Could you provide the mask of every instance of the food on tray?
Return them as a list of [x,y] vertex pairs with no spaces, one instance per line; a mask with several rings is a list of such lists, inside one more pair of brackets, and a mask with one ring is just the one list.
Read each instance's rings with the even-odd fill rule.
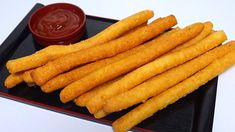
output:
[[31,74],[33,70],[27,70],[29,71],[25,71],[23,74],[23,80],[28,84],[34,84],[34,82],[31,76]]
[[[74,69],[68,72],[61,74],[50,80],[43,85],[41,87],[43,91],[47,93],[52,92],[56,90],[60,89],[81,78],[95,70],[102,67],[106,65],[122,59],[138,52],[152,45],[151,43],[145,43],[147,44],[143,44],[131,49],[121,53],[115,56],[105,59],[88,64]],[[175,32],[178,29],[175,29],[168,32],[167,33]]]
[[230,67],[235,64],[235,50],[233,50],[228,53],[222,57],[213,61],[212,63],[200,71],[176,85],[158,95],[155,96],[132,110],[125,115],[118,119],[113,123],[113,127],[115,132],[121,132],[129,130],[131,128],[145,119],[151,116],[156,112],[162,109],[175,102],[181,98],[194,91],[207,82],[226,70]]
[[105,111],[105,110],[102,109],[100,110],[95,113],[94,112],[94,117],[99,119],[104,117],[108,115],[109,114],[111,113]]
[[4,84],[6,87],[7,88],[12,88],[18,84],[22,82],[23,82],[23,78],[22,77],[23,73],[17,73],[13,74],[10,74],[6,79],[4,83]]
[[[161,19],[161,21],[147,25],[129,34],[122,36],[121,37],[100,45],[89,48],[87,50],[83,50],[71,53],[58,58],[48,63],[43,66],[36,69],[32,72],[32,75],[33,79],[37,85],[41,86],[42,85],[47,81],[59,74],[67,71],[80,65],[101,59],[113,56],[117,54],[125,51],[135,47],[148,40],[154,37],[175,25],[176,21],[175,17],[171,15],[171,16],[166,17]],[[46,70],[48,74],[44,74]]]
[[107,42],[116,38],[120,36],[124,33],[144,23],[154,16],[153,11],[147,10],[145,10],[130,16],[112,25],[101,32],[90,38],[72,45],[67,46],[57,45],[50,46],[39,51],[31,55],[13,60],[9,60],[6,65],[10,73],[14,73],[31,69],[41,66],[54,59],[69,53],[80,50],[89,48]]
[[164,91],[182,81],[205,67],[213,61],[218,58],[223,56],[227,53],[232,50],[235,50],[235,44],[234,42],[230,42],[228,43],[213,49],[194,59],[190,61],[171,69],[150,79],[143,83],[131,89],[130,90],[116,96],[112,96],[111,98],[107,100],[104,106],[104,110],[107,112],[112,112],[119,111],[123,109],[125,109],[131,106],[145,101],[151,97],[155,95],[159,94]]
[[104,104],[105,100],[109,99],[109,98],[118,94],[120,94],[140,84],[150,78],[171,68],[181,64],[217,46],[226,40],[226,35],[222,31],[220,32],[215,32],[196,44],[166,55],[155,60],[129,73],[123,77],[119,80],[114,82],[113,84],[108,86],[108,88],[105,88],[102,93],[98,94],[97,94],[87,103],[87,107],[90,112],[94,113],[101,109]]
[[[83,94],[76,99],[75,100],[74,102],[79,106],[85,106],[88,100],[92,97],[100,92],[102,92],[105,87],[115,81],[121,77],[123,76],[121,76],[119,77],[114,79],[99,86],[90,91],[85,93],[86,94]],[[128,51],[126,52],[132,52],[137,53],[133,51],[137,51],[144,50],[144,48],[146,48],[152,45],[154,43],[146,43],[144,44],[143,44],[139,46]],[[173,29],[167,32],[156,38],[157,39],[158,39],[170,34],[171,33],[175,32],[180,28],[177,28]],[[116,56],[117,57],[121,55],[123,55],[127,53],[125,52],[123,53],[122,53]]]
[[73,101],[76,103],[76,105],[81,106],[86,106],[88,101],[92,98],[97,94],[103,91],[104,88],[108,86],[122,77],[121,75],[120,77],[118,77],[112,80],[102,84],[103,85],[100,85],[92,90],[85,93],[80,96]]
[[182,28],[174,27],[177,23],[176,18],[172,15],[156,19],[150,23],[146,22],[153,16],[153,12],[149,10],[145,10],[124,19],[110,26],[93,37],[75,44],[67,46],[58,45],[50,46],[31,55],[13,60],[7,61],[7,68],[11,74],[5,79],[5,87],[11,88],[24,81],[29,85],[39,85],[44,93],[49,93],[61,89],[60,98],[63,103],[73,101],[79,106],[86,107],[91,114],[96,118],[101,118],[113,113],[117,112],[135,105],[140,105],[118,119],[113,123],[114,131],[125,131],[130,129],[134,126],[165,107],[192,92],[202,85],[230,67],[235,63],[235,42],[233,41],[220,45],[227,39],[226,34],[222,31],[214,31],[212,23],[208,21],[204,23],[198,22]]
[[[184,29],[168,35],[170,36],[168,37],[166,36],[159,39],[152,39],[154,40],[147,42],[150,43],[154,43],[149,47],[147,48],[142,51],[127,57],[119,61],[110,64],[98,69],[95,71],[65,87],[61,92],[60,94],[60,98],[62,102],[67,102],[72,100],[83,93],[91,89],[100,84],[101,84],[118,76],[126,73],[140,66],[149,62],[180,44],[194,37],[202,30],[203,26],[204,25],[200,23],[196,23]],[[90,80],[93,80],[91,84]]]
[[146,22],[132,29],[121,35],[122,36],[123,36],[130,33],[135,31],[145,26],[146,26],[148,21],[146,21]]
[[201,33],[191,40],[179,46],[172,50],[172,52],[178,50],[180,50],[181,49],[189,46],[196,43],[197,42],[198,42],[203,39],[207,36],[212,32],[213,24],[210,22],[207,22],[203,23],[204,27]]

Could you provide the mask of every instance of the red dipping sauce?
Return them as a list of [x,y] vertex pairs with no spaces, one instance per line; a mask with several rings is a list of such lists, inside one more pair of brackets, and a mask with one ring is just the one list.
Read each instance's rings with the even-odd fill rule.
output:
[[80,22],[78,15],[68,10],[62,9],[57,9],[55,10],[50,12],[41,18],[40,17],[39,21],[34,23],[33,28],[35,32],[42,36],[49,37],[58,37],[66,35],[76,30],[79,26],[79,20]]
[[74,5],[65,3],[55,3],[57,4],[52,4],[44,7],[35,12],[31,17],[29,21],[29,27],[36,41],[44,46],[46,46],[54,44],[68,44],[73,43],[77,41],[81,38],[85,31],[85,20],[86,18],[84,12],[78,7]]

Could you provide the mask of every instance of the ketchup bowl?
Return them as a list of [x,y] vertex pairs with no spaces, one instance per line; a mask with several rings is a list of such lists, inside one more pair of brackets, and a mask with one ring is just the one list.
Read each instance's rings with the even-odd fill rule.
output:
[[33,36],[36,41],[37,42],[43,46],[56,45],[66,45],[77,42],[80,38],[84,35],[85,31],[86,16],[82,9],[77,6],[71,4],[65,3],[54,3],[56,4],[51,4],[43,7],[38,10],[35,12],[33,14],[30,18],[28,24],[28,26]]

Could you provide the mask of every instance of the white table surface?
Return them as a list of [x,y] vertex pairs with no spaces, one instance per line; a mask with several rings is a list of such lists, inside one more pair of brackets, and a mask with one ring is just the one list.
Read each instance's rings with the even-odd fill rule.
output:
[[[229,40],[234,39],[235,41],[235,10],[234,6],[235,2],[232,0],[189,0],[177,0],[173,1],[159,0],[138,0],[132,1],[118,0],[114,1],[110,0],[95,0],[91,1],[79,0],[67,0],[66,2],[75,4],[81,7],[85,12],[87,14],[111,18],[120,19],[144,9],[150,9],[155,11],[155,18],[172,14],[176,16],[178,20],[178,25],[182,27],[197,21],[213,21],[215,30],[223,29],[227,34]],[[106,125],[94,123],[86,120],[80,119],[62,114],[14,101],[0,97],[0,132],[52,132],[50,131],[63,132],[67,131],[71,132],[90,131],[108,132],[113,131],[111,127]],[[235,116],[234,112],[235,110],[235,95],[234,97],[235,89],[235,66],[219,76],[216,100],[215,114],[214,117],[213,132],[230,132],[235,130],[234,120]],[[28,12],[36,3],[48,4],[62,1],[52,0],[41,0],[19,1],[8,0],[0,3],[0,45]]]

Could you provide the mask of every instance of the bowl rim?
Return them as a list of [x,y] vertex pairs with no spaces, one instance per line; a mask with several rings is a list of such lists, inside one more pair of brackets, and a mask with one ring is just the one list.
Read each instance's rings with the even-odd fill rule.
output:
[[[33,13],[30,17],[28,22],[28,26],[30,30],[35,37],[37,37],[37,39],[41,39],[45,41],[58,41],[63,40],[69,38],[78,33],[84,28],[86,20],[86,16],[84,12],[79,6],[69,3],[52,3],[54,4],[49,4],[41,8],[40,8]],[[80,22],[80,26],[75,30],[65,35],[53,37],[49,37],[40,35],[33,30],[35,29],[33,29],[31,24],[32,20],[33,18],[34,20],[35,15],[39,13],[39,15],[41,11],[54,6],[58,6],[61,5],[65,5],[69,6],[73,9],[75,9],[81,11],[82,17],[78,17],[84,19],[80,19],[79,24]]]

